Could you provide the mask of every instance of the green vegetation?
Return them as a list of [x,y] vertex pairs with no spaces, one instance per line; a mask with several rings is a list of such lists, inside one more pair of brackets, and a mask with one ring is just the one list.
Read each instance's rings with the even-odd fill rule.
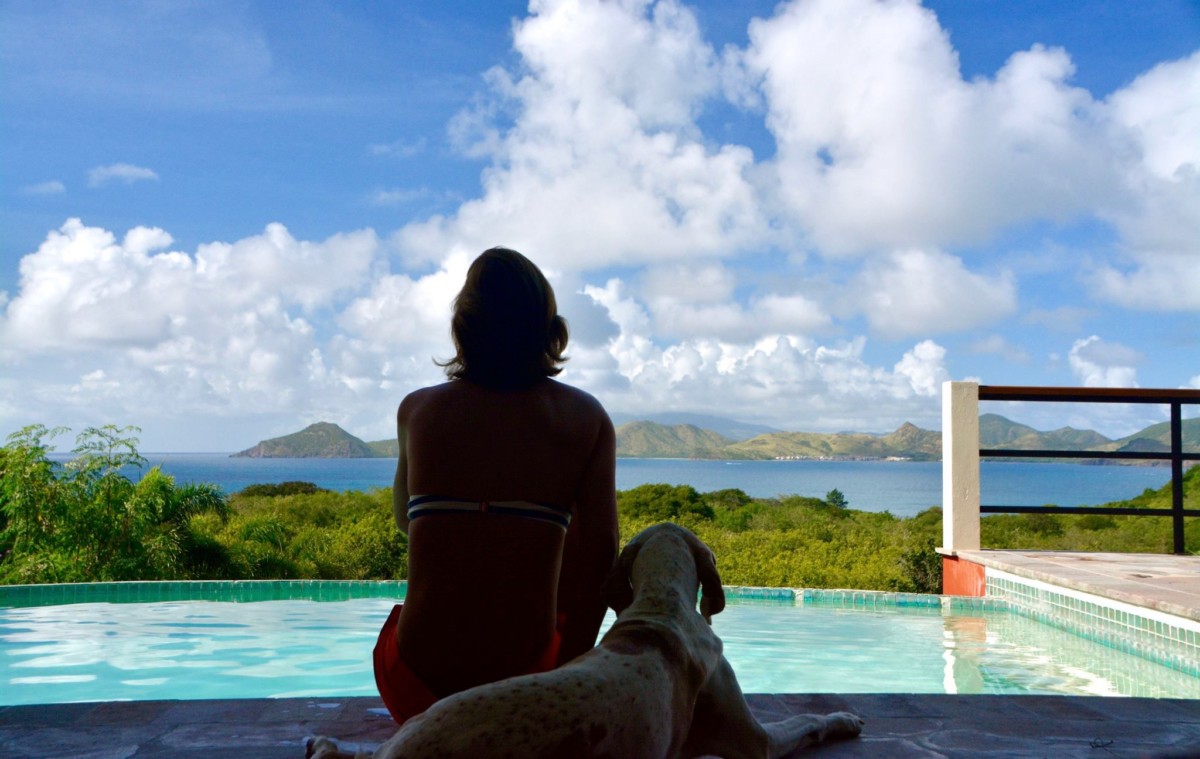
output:
[[[1134,553],[1171,553],[1173,549],[1172,519],[1167,517],[1043,514],[1001,514],[987,516],[981,520],[981,541],[984,548]],[[1172,502],[1170,482],[1158,489],[1147,489],[1136,498],[1104,505],[1148,509],[1170,509]],[[1184,472],[1184,509],[1200,509],[1200,466],[1193,466]],[[1185,519],[1185,551],[1190,554],[1200,554],[1200,519]]]
[[156,466],[135,484],[121,471],[128,467],[142,467],[145,462],[136,450],[135,428],[109,426],[85,429],[76,439],[75,458],[62,467],[48,460],[49,441],[66,431],[31,425],[9,436],[0,458],[0,582],[11,583],[151,579],[181,579],[196,576],[212,558],[214,546],[194,528],[197,519],[226,520],[229,506],[220,490],[208,485],[177,485]]
[[[50,459],[50,441],[65,431],[33,425],[13,434],[0,452],[0,583],[22,583],[170,579],[402,579],[406,573],[407,542],[392,519],[390,488],[334,493],[304,482],[252,486],[228,497],[212,485],[179,485],[155,467],[135,481],[128,475],[146,465],[136,448],[133,428],[89,428],[78,436],[73,459],[64,465]],[[927,592],[940,591],[941,561],[934,549],[941,541],[941,511],[934,507],[910,518],[851,509],[842,492],[834,488],[823,499],[795,495],[769,499],[752,498],[736,488],[702,493],[689,486],[652,484],[617,493],[623,541],[649,525],[666,519],[687,526],[714,549],[724,582],[731,585],[847,588]],[[982,525],[984,547],[1166,553],[1172,549],[1170,519],[1093,515],[1030,514],[985,516]],[[1170,505],[1170,485],[1116,505],[1163,509]],[[1200,466],[1185,475],[1186,506],[1200,505]],[[1187,520],[1186,548],[1200,554],[1200,520]]]
[[229,498],[213,485],[179,485],[155,467],[135,482],[128,474],[146,464],[136,450],[135,428],[89,428],[78,436],[73,459],[63,465],[50,460],[51,440],[66,430],[32,426],[11,435],[0,452],[0,583],[27,583],[175,579],[264,579],[287,578],[353,579],[401,577],[406,563],[406,543],[392,520],[390,491],[333,493],[302,482],[252,486]]

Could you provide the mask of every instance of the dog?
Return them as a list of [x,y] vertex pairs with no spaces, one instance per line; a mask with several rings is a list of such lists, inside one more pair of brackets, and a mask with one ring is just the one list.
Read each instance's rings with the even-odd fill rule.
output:
[[[670,522],[643,529],[623,550],[605,586],[605,599],[619,616],[596,648],[555,670],[486,684],[449,696],[405,724],[373,753],[374,759],[514,757],[541,759],[577,758],[660,759],[714,755],[728,759],[781,757],[828,739],[852,738],[859,734],[864,722],[855,714],[799,715],[777,722],[760,723],[751,713],[718,636],[711,630],[711,616],[724,609],[725,599],[712,551],[690,531]],[[334,740],[320,736],[308,744],[312,759],[362,759],[373,755],[340,753]],[[701,596],[699,613],[695,607],[698,590]]]

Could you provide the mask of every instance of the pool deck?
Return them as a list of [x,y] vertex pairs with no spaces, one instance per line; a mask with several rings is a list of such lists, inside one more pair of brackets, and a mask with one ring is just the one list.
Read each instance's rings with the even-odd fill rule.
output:
[[957,552],[959,558],[1016,575],[1156,610],[1200,622],[1200,556],[1183,556],[1167,554],[1135,554],[1050,551],[982,550]]
[[[879,759],[1040,757],[1102,759],[1113,757],[1200,757],[1200,701],[1089,697],[904,695],[900,694],[825,694],[817,695],[749,695],[755,715],[766,721],[797,713],[852,710],[867,722],[862,737],[796,753],[805,756]],[[297,759],[304,756],[305,738],[319,733],[336,737],[372,749],[394,731],[377,698],[125,702],[0,707],[0,756],[46,759],[210,759],[227,756],[242,759]]]

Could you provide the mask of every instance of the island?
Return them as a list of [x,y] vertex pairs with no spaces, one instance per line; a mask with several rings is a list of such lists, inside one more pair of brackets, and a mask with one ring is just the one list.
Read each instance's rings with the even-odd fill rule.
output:
[[[941,459],[941,433],[908,423],[889,433],[840,432],[834,433],[798,432],[770,432],[739,439],[691,424],[663,424],[646,419],[622,424],[616,428],[617,456],[625,458],[668,458],[722,460],[831,460],[936,461]],[[1100,451],[1169,451],[1169,424],[1157,424],[1115,441],[1097,432],[1066,427],[1042,432],[991,412],[980,416],[980,446],[986,448],[1029,450]],[[399,445],[395,439],[366,442],[331,422],[317,422],[295,433],[261,441],[257,445],[232,455],[236,457],[268,458],[397,458]],[[1183,421],[1183,442],[1186,450],[1200,449],[1200,418]],[[1155,463],[1148,462],[1087,459],[1086,463]]]

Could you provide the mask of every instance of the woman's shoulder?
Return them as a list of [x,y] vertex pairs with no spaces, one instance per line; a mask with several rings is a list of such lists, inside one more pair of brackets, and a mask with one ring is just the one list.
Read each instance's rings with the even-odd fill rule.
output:
[[398,415],[402,418],[409,416],[419,409],[439,402],[449,393],[453,391],[454,381],[449,381],[444,383],[425,387],[409,392],[402,400],[398,409]]
[[600,401],[589,393],[577,387],[552,379],[548,379],[545,384],[548,392],[555,396],[560,403],[570,406],[572,413],[591,417],[611,424],[607,413]]

